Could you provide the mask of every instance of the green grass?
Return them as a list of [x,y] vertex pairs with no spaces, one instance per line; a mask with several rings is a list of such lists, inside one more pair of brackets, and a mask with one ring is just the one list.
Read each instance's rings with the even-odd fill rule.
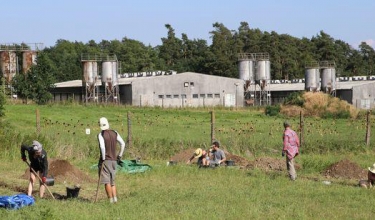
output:
[[[174,166],[165,166],[170,156],[184,149],[195,147],[207,148],[210,144],[211,115],[210,111],[214,110],[215,118],[215,136],[226,150],[250,160],[265,156],[279,158],[282,145],[282,123],[285,119],[291,122],[293,128],[297,128],[299,118],[268,117],[261,109],[175,109],[141,108],[118,106],[100,106],[58,105],[46,106],[24,105],[6,105],[5,117],[1,118],[0,144],[0,169],[1,181],[13,187],[27,188],[28,181],[19,177],[24,173],[26,166],[20,159],[19,148],[22,142],[29,143],[36,138],[41,141],[51,158],[65,159],[96,180],[96,171],[88,169],[96,162],[99,153],[96,135],[99,134],[98,119],[103,116],[109,119],[110,127],[120,132],[125,140],[127,136],[127,114],[131,112],[131,123],[133,142],[131,147],[127,146],[125,158],[132,159],[136,156],[141,156],[143,162],[150,164],[154,169],[141,174],[118,174],[117,181],[119,201],[116,205],[109,205],[103,187],[100,187],[99,201],[94,203],[96,183],[83,183],[79,199],[65,200],[37,199],[36,205],[15,211],[0,209],[0,215],[5,219],[195,219],[199,218],[210,219],[371,219],[373,191],[355,187],[356,180],[332,180],[332,185],[325,185],[321,182],[326,179],[320,173],[330,165],[342,159],[347,158],[365,168],[374,163],[374,142],[368,147],[364,145],[365,133],[364,116],[355,120],[347,119],[326,119],[304,118],[304,140],[301,150],[301,154],[295,161],[304,168],[298,171],[298,180],[294,182],[289,181],[285,172],[266,172],[255,170],[234,168],[202,169],[181,164]],[[65,184],[58,183],[50,189],[55,193],[66,195]],[[0,187],[0,195],[12,195],[18,192],[10,187]],[[36,134],[36,108],[40,114],[40,135]],[[92,131],[88,136],[84,131],[88,128]],[[370,133],[375,134],[374,125]]]

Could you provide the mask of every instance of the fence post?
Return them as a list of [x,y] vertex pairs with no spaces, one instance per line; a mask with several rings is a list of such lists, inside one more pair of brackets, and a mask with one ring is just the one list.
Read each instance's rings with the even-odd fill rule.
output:
[[303,130],[304,126],[303,117],[302,110],[300,113],[300,146],[302,146],[303,140]]
[[366,145],[369,146],[370,144],[370,139],[371,123],[371,119],[370,121],[371,113],[370,115],[371,110],[368,110],[366,116],[366,137],[365,142],[366,140]]
[[40,131],[40,118],[39,109],[36,109],[36,132],[39,137]]
[[127,114],[127,126],[128,134],[127,141],[128,149],[131,149],[132,143],[132,139],[131,124],[131,114],[129,111]]
[[215,139],[215,116],[214,111],[209,112],[211,113],[211,140],[210,145]]

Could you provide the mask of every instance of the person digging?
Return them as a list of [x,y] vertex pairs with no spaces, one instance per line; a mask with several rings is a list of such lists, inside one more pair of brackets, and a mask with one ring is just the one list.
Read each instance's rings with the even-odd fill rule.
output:
[[[37,176],[35,175],[39,175],[38,179],[40,180],[40,185],[39,192],[40,198],[44,198],[45,188],[45,184],[47,180],[48,168],[48,164],[47,155],[46,151],[42,148],[42,144],[35,140],[32,142],[32,146],[21,145],[21,156],[22,160],[28,164],[30,169],[30,175],[28,189],[28,196],[32,196],[33,187]],[[27,160],[26,156],[26,152],[28,152],[28,155],[30,163]]]

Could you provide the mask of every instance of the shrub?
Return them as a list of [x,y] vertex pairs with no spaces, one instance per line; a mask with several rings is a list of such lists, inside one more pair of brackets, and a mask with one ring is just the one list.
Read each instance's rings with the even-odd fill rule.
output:
[[266,106],[265,110],[265,114],[271,116],[276,116],[280,113],[280,109],[281,109],[280,105],[277,105],[273,106]]

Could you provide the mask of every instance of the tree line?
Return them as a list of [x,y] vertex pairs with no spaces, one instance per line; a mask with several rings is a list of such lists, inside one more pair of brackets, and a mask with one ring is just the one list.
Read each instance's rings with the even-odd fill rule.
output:
[[[125,37],[120,40],[103,40],[99,42],[91,40],[86,43],[80,42],[72,42],[61,39],[57,40],[54,46],[44,48],[38,55],[38,67],[31,68],[29,75],[33,71],[39,73],[34,78],[22,76],[15,77],[15,89],[19,92],[23,86],[16,86],[23,81],[32,80],[37,81],[36,77],[43,75],[44,79],[38,79],[50,83],[82,79],[83,72],[81,61],[81,54],[115,54],[121,65],[121,73],[140,72],[163,70],[173,70],[179,72],[191,72],[228,77],[238,78],[238,53],[269,53],[271,68],[271,79],[287,79],[304,78],[305,68],[306,63],[317,61],[335,61],[336,76],[375,75],[375,49],[363,41],[356,50],[343,40],[335,39],[323,31],[310,39],[305,37],[301,39],[285,34],[263,31],[257,28],[251,28],[247,22],[241,22],[237,30],[230,30],[221,23],[215,22],[213,26],[213,30],[209,33],[212,40],[210,45],[204,39],[190,39],[187,34],[183,33],[180,38],[176,36],[175,31],[170,24],[166,24],[167,35],[161,39],[162,44],[154,47],[145,44],[139,41]],[[27,91],[23,96],[28,96]]]

